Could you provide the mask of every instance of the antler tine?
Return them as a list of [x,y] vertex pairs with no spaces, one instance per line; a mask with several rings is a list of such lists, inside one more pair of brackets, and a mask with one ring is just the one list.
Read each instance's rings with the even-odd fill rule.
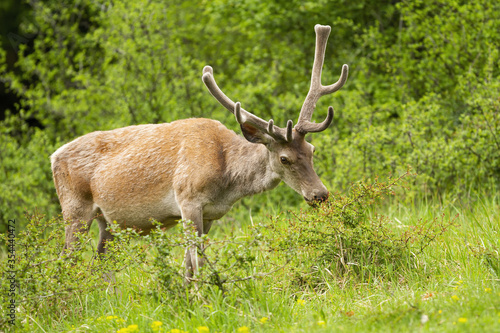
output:
[[267,134],[276,140],[290,142],[292,141],[292,136],[293,124],[291,120],[288,120],[287,127],[288,128],[284,129],[274,126],[274,122],[272,118],[268,122],[248,112],[241,108],[241,103],[236,101],[234,112],[237,122],[241,125],[249,123],[256,127],[263,132]]
[[215,99],[227,109],[234,113],[235,107],[235,103],[225,95],[217,85],[213,76],[213,68],[210,66],[205,66],[203,70],[203,74],[202,79],[209,91]]
[[268,128],[267,130],[270,135],[272,135],[274,132],[274,123],[273,119],[270,119],[268,123]]
[[216,100],[235,115],[237,121],[241,126],[245,123],[250,123],[276,140],[291,142],[292,138],[292,131],[293,127],[291,119],[288,121],[286,129],[281,128],[274,126],[274,122],[272,119],[268,122],[243,109],[240,102],[235,103],[223,93],[216,83],[213,74],[213,70],[211,66],[204,66],[202,79],[209,91]]
[[270,136],[276,135],[276,133],[275,129],[277,129],[280,131],[279,135],[283,137],[285,138],[287,142],[291,142],[292,140],[293,123],[292,120],[288,120],[286,130],[284,137],[283,134],[283,129],[282,129],[278,127],[274,126],[274,122],[271,118],[268,123],[268,132]]
[[322,92],[321,96],[335,92],[343,87],[343,86],[347,80],[348,76],[348,69],[349,69],[347,64],[342,65],[342,70],[341,75],[339,79],[336,83],[326,86],[322,86]]
[[[300,130],[297,130],[303,133],[311,133],[320,132],[326,130],[329,126],[333,120],[334,114],[334,110],[332,106],[329,106],[327,116],[325,120],[323,122],[319,123],[313,123],[308,121],[306,122],[301,123]],[[296,127],[299,125],[298,123]]]
[[312,73],[311,80],[311,87],[318,88],[321,86],[321,79],[322,69],[324,62],[326,47],[329,35],[331,31],[331,26],[324,26],[317,24],[315,27],[316,37],[315,56]]
[[321,96],[332,93],[340,89],[346,82],[348,75],[348,65],[344,64],[342,68],[342,73],[339,79],[336,83],[326,86],[321,85],[321,76],[327,42],[331,30],[330,26],[315,25],[316,39],[315,55],[312,72],[310,88],[300,112],[299,119],[295,127],[296,131],[304,134],[310,132],[317,132],[325,130],[330,124],[333,119],[333,108],[329,108],[327,118],[321,123],[312,123],[311,119],[318,100]]
[[286,140],[287,142],[291,142],[292,140],[292,136],[293,124],[292,120],[288,120],[287,122],[286,135]]

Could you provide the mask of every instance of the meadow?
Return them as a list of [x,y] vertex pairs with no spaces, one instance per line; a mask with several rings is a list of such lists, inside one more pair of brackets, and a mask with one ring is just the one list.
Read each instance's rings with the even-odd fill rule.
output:
[[[338,194],[325,208],[295,208],[288,212],[253,215],[242,206],[236,207],[232,220],[222,220],[215,225],[208,239],[197,239],[213,245],[205,252],[210,264],[199,281],[186,287],[182,278],[182,247],[190,240],[181,226],[151,238],[136,238],[131,230],[118,232],[114,260],[100,260],[93,258],[98,227],[92,228],[77,264],[58,258],[62,243],[63,228],[60,220],[31,215],[27,233],[18,237],[18,253],[30,258],[22,266],[20,302],[16,332],[311,332],[347,331],[352,332],[458,332],[492,332],[500,330],[500,253],[500,201],[498,196],[473,196],[464,201],[450,199],[400,200],[404,189],[398,188],[394,196],[390,194],[397,186],[387,181],[352,187],[349,195]],[[360,243],[351,245],[346,237],[343,243],[344,257],[340,256],[335,239],[344,235]],[[336,203],[343,207],[348,203],[354,208],[347,216],[337,216]],[[108,270],[116,270],[116,283],[105,282]],[[334,229],[324,229],[330,222]]]

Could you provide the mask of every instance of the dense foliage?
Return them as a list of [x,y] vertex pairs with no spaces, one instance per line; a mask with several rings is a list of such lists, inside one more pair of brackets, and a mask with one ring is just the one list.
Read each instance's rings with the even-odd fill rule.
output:
[[[35,329],[29,319],[49,317],[64,318],[71,316],[79,320],[92,320],[88,328],[94,331],[109,331],[111,323],[93,318],[81,307],[79,299],[110,293],[120,298],[123,292],[131,299],[167,304],[178,309],[202,308],[212,297],[230,297],[238,303],[242,302],[261,285],[265,289],[272,287],[292,295],[303,293],[325,293],[333,285],[344,286],[347,280],[353,283],[368,283],[375,280],[389,282],[397,279],[403,281],[411,274],[422,275],[422,265],[438,266],[442,264],[426,257],[424,252],[426,248],[443,242],[445,232],[455,227],[454,220],[445,217],[419,221],[413,225],[394,228],[390,220],[373,213],[378,201],[394,192],[408,173],[399,177],[373,183],[357,182],[349,196],[340,195],[322,204],[319,209],[305,211],[251,226],[244,232],[235,229],[227,236],[211,239],[206,235],[198,237],[192,224],[187,223],[172,230],[164,230],[159,223],[156,229],[144,237],[144,242],[137,241],[138,233],[133,228],[121,229],[116,223],[109,227],[115,239],[108,242],[106,256],[95,253],[94,234],[79,234],[79,245],[61,253],[60,241],[64,233],[64,222],[59,219],[46,217],[38,213],[27,215],[28,224],[19,232],[15,245],[16,251],[15,267],[17,283],[16,300],[18,307],[16,312],[19,331],[30,332]],[[185,283],[182,255],[187,246],[197,247],[200,256],[204,256],[205,264],[189,285]],[[0,288],[7,291],[11,282],[7,279],[0,279]],[[476,252],[497,251],[497,247],[488,245],[486,249],[477,247]],[[7,271],[7,260],[0,261],[0,271]],[[131,281],[130,273],[140,275],[141,282]],[[0,239],[0,244],[8,244],[9,239],[4,233]],[[490,254],[490,260],[498,264],[498,254]],[[9,300],[2,297],[1,306],[7,308]],[[0,327],[8,325],[2,316]]]
[[[219,83],[227,94],[263,118],[273,118],[281,126],[289,119],[296,120],[308,87],[314,49],[314,24],[319,23],[332,25],[323,77],[324,84],[337,80],[342,63],[350,64],[350,76],[345,87],[334,96],[321,99],[313,119],[323,119],[330,103],[337,109],[334,124],[328,131],[310,137],[317,148],[316,169],[331,189],[343,189],[359,178],[404,171],[409,164],[416,170],[415,189],[433,194],[445,191],[465,192],[474,189],[494,188],[500,182],[500,73],[499,58],[500,4],[494,0],[464,1],[446,1],[440,0],[355,2],[342,0],[336,1],[177,1],[81,0],[69,2],[29,0],[16,39],[5,40],[0,55],[0,80],[20,99],[15,107],[9,109],[0,127],[0,219],[20,217],[24,209],[36,207],[52,216],[60,211],[51,177],[49,156],[62,144],[90,131],[110,129],[133,124],[166,122],[185,117],[208,117],[217,119],[236,131],[235,120],[207,92],[200,79],[203,66],[212,64]],[[275,201],[299,202],[300,198],[287,189],[272,192]],[[18,53],[15,66],[7,65],[7,56],[13,49]]]

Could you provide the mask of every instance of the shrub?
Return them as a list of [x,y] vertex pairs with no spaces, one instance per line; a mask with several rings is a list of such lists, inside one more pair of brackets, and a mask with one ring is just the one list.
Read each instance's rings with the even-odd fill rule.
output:
[[[17,305],[16,324],[23,323],[25,330],[30,331],[30,318],[43,317],[63,318],[69,316],[80,318],[86,314],[79,299],[90,297],[100,298],[99,293],[108,291],[120,293],[121,287],[127,284],[130,293],[140,295],[151,295],[164,302],[178,302],[186,304],[203,297],[214,290],[223,294],[231,285],[257,278],[261,278],[272,273],[271,263],[257,260],[258,253],[266,247],[261,230],[263,226],[259,225],[251,229],[250,233],[236,236],[231,235],[219,240],[211,240],[207,236],[197,237],[191,222],[185,222],[186,228],[162,229],[160,225],[147,236],[139,237],[138,231],[131,228],[121,229],[115,222],[108,227],[115,239],[106,242],[106,255],[98,255],[95,250],[96,244],[91,234],[78,234],[77,246],[72,249],[61,252],[64,238],[64,223],[61,218],[53,218],[49,219],[38,213],[26,214],[27,221],[25,227],[18,232],[15,245],[16,257],[15,269],[16,289],[15,301]],[[193,283],[186,284],[183,260],[184,250],[190,246],[196,246],[200,255],[206,259],[206,264],[193,279]],[[124,269],[140,272],[146,276],[142,285],[135,285],[119,273]],[[2,278],[0,282],[2,290],[8,290],[9,280]],[[3,257],[0,263],[0,271],[7,271],[7,260]],[[8,244],[7,234],[2,234],[2,241]],[[5,298],[6,303],[11,299]]]
[[[173,231],[167,231],[159,227],[146,237],[146,242],[151,245],[152,253],[149,271],[156,282],[156,293],[160,298],[171,299],[177,297],[185,298],[186,281],[184,277],[185,272],[184,263],[178,258],[182,258],[185,248],[196,246],[199,256],[204,258],[205,264],[191,280],[196,290],[201,291],[206,287],[213,286],[223,293],[237,283],[262,278],[273,273],[277,268],[274,263],[258,258],[270,248],[270,239],[264,237],[263,232],[267,226],[263,223],[251,227],[247,233],[231,234],[219,239],[210,239],[207,234],[198,238],[192,222],[184,222],[184,228],[177,228]],[[202,296],[203,292],[195,295]]]
[[[16,293],[15,298],[17,307],[16,324],[23,323],[25,330],[30,331],[28,318],[33,318],[46,315],[57,318],[69,316],[84,316],[78,299],[113,286],[108,283],[112,277],[111,272],[120,270],[126,267],[135,266],[144,261],[144,250],[136,243],[131,242],[132,236],[136,235],[134,230],[123,230],[117,236],[118,241],[109,243],[110,256],[100,258],[96,253],[92,237],[88,234],[78,234],[78,246],[70,251],[66,250],[62,253],[64,234],[64,222],[59,218],[47,218],[36,212],[32,214],[26,214],[27,223],[17,234],[15,240],[15,247],[16,261],[15,265]],[[5,273],[7,260],[1,259],[0,270]],[[6,279],[1,278],[2,290],[7,290]],[[2,234],[2,240],[8,242],[7,234]]]
[[413,261],[418,259],[426,247],[454,225],[454,219],[446,219],[444,215],[429,221],[420,220],[417,224],[406,228],[393,228],[388,222],[388,218],[376,213],[376,203],[395,191],[403,179],[409,175],[409,170],[398,178],[390,178],[384,182],[376,180],[370,184],[363,181],[353,184],[348,195],[337,194],[334,198],[322,204],[317,210],[292,213],[290,217],[276,219],[272,225],[272,232],[278,240],[275,244],[277,250],[293,258],[287,269],[297,287],[322,290],[330,282],[340,283],[347,280],[357,283],[364,283],[378,279],[392,278],[395,274],[399,276],[412,266]]

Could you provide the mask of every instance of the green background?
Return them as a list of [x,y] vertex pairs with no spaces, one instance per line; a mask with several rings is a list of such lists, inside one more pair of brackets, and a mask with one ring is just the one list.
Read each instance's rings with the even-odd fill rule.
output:
[[[301,105],[307,93],[314,54],[314,24],[332,25],[323,72],[323,85],[336,82],[343,63],[350,65],[349,79],[343,89],[333,95],[321,98],[312,120],[323,121],[329,104],[336,108],[335,119],[330,129],[307,138],[318,148],[314,167],[330,191],[344,191],[352,181],[403,172],[409,164],[418,174],[411,182],[407,195],[469,195],[473,192],[497,191],[500,175],[500,82],[499,77],[500,3],[492,0],[466,1],[296,1],[161,1],[157,0],[127,1],[9,1],[1,3],[2,48],[0,52],[0,79],[5,91],[2,96],[0,131],[0,220],[21,218],[25,209],[36,209],[49,216],[57,215],[60,210],[50,171],[50,156],[59,146],[86,133],[136,124],[168,122],[187,117],[204,117],[216,119],[238,132],[236,120],[208,93],[201,80],[203,66],[211,65],[219,85],[231,99],[241,101],[244,108],[265,119],[273,118],[278,126],[284,126],[289,118],[296,122]],[[283,185],[279,189],[253,199],[251,205],[255,211],[268,202],[288,206],[303,204],[301,197]],[[251,206],[245,199],[241,205]]]

